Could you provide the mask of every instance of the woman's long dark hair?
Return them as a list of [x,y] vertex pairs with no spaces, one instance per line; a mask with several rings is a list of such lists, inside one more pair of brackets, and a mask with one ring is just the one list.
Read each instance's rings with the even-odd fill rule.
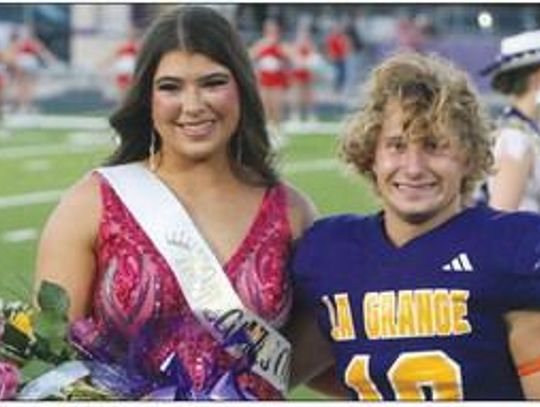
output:
[[[238,85],[240,96],[241,111],[238,127],[229,144],[228,152],[233,171],[242,179],[251,183],[266,185],[272,185],[278,180],[274,167],[274,159],[265,125],[264,111],[257,87],[255,76],[247,53],[238,34],[224,17],[211,8],[202,6],[181,6],[164,14],[155,21],[145,36],[136,63],[133,83],[120,107],[110,116],[110,124],[120,136],[121,142],[118,148],[108,160],[106,164],[110,165],[127,163],[142,160],[148,157],[153,127],[151,115],[152,82],[158,65],[164,54],[176,50],[200,53],[228,68],[232,73]],[[160,148],[159,136],[155,147]]]

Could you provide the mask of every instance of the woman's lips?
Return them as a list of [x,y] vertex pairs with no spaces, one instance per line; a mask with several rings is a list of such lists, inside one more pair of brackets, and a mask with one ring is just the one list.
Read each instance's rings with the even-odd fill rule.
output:
[[191,122],[186,122],[179,124],[182,132],[185,136],[192,138],[203,138],[209,136],[212,132],[215,122],[214,120],[205,120],[207,121]]

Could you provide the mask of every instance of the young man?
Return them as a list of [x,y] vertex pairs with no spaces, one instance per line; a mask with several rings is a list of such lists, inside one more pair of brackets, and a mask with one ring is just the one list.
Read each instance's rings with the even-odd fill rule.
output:
[[298,247],[293,264],[295,284],[304,302],[316,312],[321,330],[331,344],[339,380],[347,387],[352,397],[364,400],[437,400],[540,399],[540,217],[527,213],[503,213],[484,207],[468,207],[468,201],[477,181],[485,177],[492,165],[487,122],[468,78],[447,61],[428,56],[407,53],[391,57],[372,73],[364,105],[351,122],[342,143],[342,157],[372,182],[382,202],[382,212],[371,216],[343,215],[320,220],[308,231]]

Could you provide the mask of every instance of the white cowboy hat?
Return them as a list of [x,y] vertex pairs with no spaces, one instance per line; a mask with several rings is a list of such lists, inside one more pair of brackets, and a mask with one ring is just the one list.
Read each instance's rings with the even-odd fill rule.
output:
[[530,31],[504,38],[501,42],[501,47],[500,52],[495,61],[479,72],[483,75],[492,74],[495,76],[501,73],[527,66],[536,64],[540,65],[540,30]]

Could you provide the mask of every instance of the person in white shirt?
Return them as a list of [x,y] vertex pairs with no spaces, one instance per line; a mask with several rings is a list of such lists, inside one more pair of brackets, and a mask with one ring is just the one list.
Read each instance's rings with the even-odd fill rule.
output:
[[481,72],[492,75],[491,84],[495,90],[507,96],[509,104],[498,121],[495,136],[494,154],[495,158],[495,171],[488,181],[489,204],[496,208],[506,210],[527,210],[540,212],[540,129],[537,124],[540,114],[540,30],[526,32],[505,38],[501,41],[501,50],[497,60]]

